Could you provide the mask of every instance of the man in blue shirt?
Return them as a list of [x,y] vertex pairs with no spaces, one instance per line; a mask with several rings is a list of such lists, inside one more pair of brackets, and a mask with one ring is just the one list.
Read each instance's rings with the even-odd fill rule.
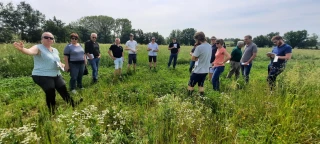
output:
[[269,84],[271,91],[275,85],[276,77],[281,73],[284,71],[287,60],[291,59],[292,53],[292,47],[284,42],[283,38],[280,36],[274,36],[271,40],[276,46],[273,48],[272,53],[267,53],[267,56],[270,57],[271,60],[269,65],[268,66],[268,76],[267,80]]

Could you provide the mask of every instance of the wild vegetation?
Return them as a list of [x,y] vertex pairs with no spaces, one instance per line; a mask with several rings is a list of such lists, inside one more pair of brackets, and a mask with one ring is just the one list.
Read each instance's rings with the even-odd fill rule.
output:
[[[45,97],[40,87],[34,84],[30,76],[33,66],[33,61],[32,57],[24,55],[15,50],[12,45],[7,45],[1,45],[0,62],[0,143],[149,143],[320,143],[320,101],[319,97],[320,87],[318,76],[320,71],[320,52],[315,50],[305,50],[293,49],[293,58],[289,62],[285,72],[279,76],[276,90],[272,93],[269,92],[266,81],[268,58],[264,55],[272,49],[266,48],[260,48],[252,69],[251,78],[249,85],[244,85],[242,79],[238,81],[225,78],[229,68],[229,64],[221,77],[221,92],[214,92],[209,81],[205,82],[205,98],[201,99],[197,94],[194,98],[187,97],[186,89],[189,78],[188,70],[190,57],[189,52],[192,48],[188,46],[182,46],[178,59],[178,64],[175,70],[166,68],[169,54],[166,46],[161,46],[158,56],[158,70],[149,70],[148,66],[146,45],[139,46],[138,63],[138,70],[134,73],[127,73],[125,65],[123,71],[123,80],[113,81],[113,62],[107,56],[107,51],[110,45],[101,44],[102,57],[98,84],[92,85],[90,66],[88,76],[84,76],[84,82],[85,90],[79,90],[78,95],[72,95],[75,99],[84,98],[84,102],[74,109],[66,104],[61,97],[57,96],[58,112],[54,115],[49,115],[45,102]],[[59,49],[61,59],[63,57],[63,49],[66,44],[56,44],[53,46]],[[68,73],[62,73],[68,85],[69,77]],[[227,50],[231,52],[231,46]],[[27,47],[33,45],[28,43]]]

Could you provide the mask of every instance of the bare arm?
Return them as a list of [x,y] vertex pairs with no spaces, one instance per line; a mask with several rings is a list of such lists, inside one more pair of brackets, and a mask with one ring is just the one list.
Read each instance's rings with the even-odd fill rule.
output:
[[[66,72],[67,71],[69,70],[69,63],[68,59],[69,57],[68,56],[64,56],[65,67],[64,67]],[[60,62],[60,64],[61,64],[61,63]]]
[[114,60],[115,60],[114,56],[110,53],[113,51],[109,50],[108,53],[110,57]]
[[26,48],[24,48],[24,46],[23,42],[16,42],[12,45],[14,45],[14,47],[23,53],[27,55],[35,55],[39,54],[39,48],[38,50],[37,45],[35,45],[28,49]]
[[284,56],[278,56],[278,59],[290,60],[292,55],[292,53],[288,53]]
[[249,60],[246,62],[249,63],[256,57],[257,53],[253,53],[253,54]]
[[191,60],[192,58],[192,61],[197,61],[198,59],[198,57],[192,56]]
[[225,63],[231,59],[231,58],[230,54],[226,51],[224,53],[225,59],[223,63]]

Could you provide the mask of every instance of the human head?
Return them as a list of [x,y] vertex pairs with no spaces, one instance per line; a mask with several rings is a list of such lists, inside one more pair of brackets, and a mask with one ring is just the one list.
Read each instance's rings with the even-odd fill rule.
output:
[[246,44],[250,44],[252,41],[252,36],[250,35],[246,35],[244,38],[244,43]]
[[48,32],[44,32],[41,37],[41,42],[43,45],[50,46],[54,43],[54,37],[52,33]]
[[201,32],[196,32],[194,36],[194,38],[196,41],[196,43],[202,43],[206,41],[205,34],[204,33],[200,31]]
[[151,41],[154,43],[155,41],[155,37],[152,37]]
[[76,44],[78,41],[79,37],[77,33],[71,33],[70,37],[71,41],[72,44]]
[[176,38],[174,38],[176,37],[172,38],[172,42],[175,43],[176,42]]
[[277,36],[272,37],[271,41],[277,46],[281,46],[284,42],[282,37],[277,35]]
[[97,38],[97,34],[95,33],[91,33],[90,39],[94,42],[96,42]]
[[244,45],[244,41],[238,41],[237,43],[237,47],[242,48]]
[[130,35],[130,40],[133,40],[134,36],[131,32]]
[[116,45],[120,44],[120,39],[118,38],[115,39],[115,44],[118,44]]
[[211,38],[211,43],[213,46],[216,42],[216,38],[217,37],[213,36]]
[[222,39],[217,39],[216,41],[216,45],[218,48],[222,48],[224,43],[224,40]]

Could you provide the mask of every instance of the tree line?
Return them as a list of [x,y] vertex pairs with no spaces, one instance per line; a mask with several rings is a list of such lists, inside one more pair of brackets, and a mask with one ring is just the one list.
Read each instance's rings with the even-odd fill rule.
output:
[[[44,15],[39,11],[32,8],[31,5],[25,2],[21,2],[15,6],[11,2],[7,4],[0,3],[0,43],[5,43],[18,40],[22,40],[33,43],[40,41],[41,34],[46,31],[52,32],[54,34],[56,42],[61,43],[68,42],[70,33],[74,32],[78,33],[81,43],[89,39],[91,33],[97,33],[98,37],[97,41],[101,43],[113,43],[116,37],[120,38],[122,43],[126,42],[129,38],[130,33],[134,34],[136,41],[141,44],[148,44],[151,40],[152,37],[156,37],[158,45],[171,43],[171,39],[175,37],[181,45],[194,45],[195,42],[193,37],[197,30],[193,28],[187,28],[182,30],[178,29],[172,30],[169,36],[165,38],[157,32],[145,32],[141,29],[133,29],[130,19],[124,18],[119,18],[115,19],[111,17],[102,15],[96,16],[89,16],[83,17],[71,23],[67,24],[55,17],[51,19],[46,20]],[[309,35],[306,30],[301,30],[297,31],[291,31],[284,34],[283,37],[287,43],[291,45],[294,48],[318,48],[318,36],[315,34]],[[258,47],[269,47],[273,46],[271,39],[273,36],[281,34],[278,32],[272,32],[266,35],[260,35],[253,38]],[[227,43],[228,46],[235,46],[239,38],[226,38],[225,41],[231,41],[231,43]],[[209,36],[206,41],[210,42]]]

